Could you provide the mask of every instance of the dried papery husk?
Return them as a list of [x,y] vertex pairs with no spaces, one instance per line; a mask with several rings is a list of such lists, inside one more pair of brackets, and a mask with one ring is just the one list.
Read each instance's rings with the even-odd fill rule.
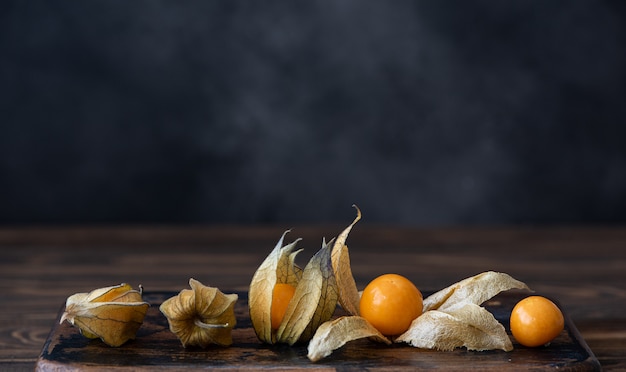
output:
[[424,312],[435,309],[445,311],[445,310],[467,302],[479,305],[490,299],[501,292],[513,289],[518,289],[531,290],[526,284],[516,279],[505,273],[491,271],[487,271],[465,279],[458,282],[431,295],[424,299]]
[[361,211],[355,204],[354,206],[357,212],[357,216],[351,224],[339,234],[333,246],[332,253],[332,264],[337,283],[338,293],[338,301],[342,308],[351,315],[359,315],[359,305],[360,297],[351,269],[348,247],[345,243],[350,232],[353,227],[361,218]]
[[[295,257],[303,250],[290,251],[294,248],[288,246],[288,248],[281,254],[277,269],[277,278],[276,283],[280,283],[289,284],[293,286],[297,286],[300,281],[302,277],[303,271],[300,267],[295,264]],[[285,253],[289,253],[288,255]]]
[[447,312],[435,310],[427,311],[413,321],[408,331],[396,338],[394,342],[405,342],[415,347],[448,351],[460,347],[465,347],[469,350],[480,351],[498,349],[506,351],[511,351],[513,347],[503,325],[498,322],[489,311],[478,305],[471,303],[464,303]]
[[191,289],[184,289],[176,296],[169,298],[161,304],[160,311],[167,317],[170,331],[178,337],[184,347],[194,346],[205,347],[212,344],[227,346],[232,345],[232,330],[236,323],[234,312],[234,306],[238,298],[238,294],[224,294],[218,288],[206,286],[192,278],[188,281]]
[[283,234],[272,251],[262,263],[254,274],[251,282],[248,294],[249,310],[251,321],[256,334],[260,341],[272,344],[276,341],[272,330],[271,319],[271,312],[273,289],[277,283],[284,283],[292,285],[297,288],[298,283],[302,274],[302,270],[296,266],[294,262],[298,251],[293,252],[297,244],[302,239],[298,239],[291,243],[283,247],[283,242],[285,237],[289,230],[286,230]]
[[396,338],[395,342],[406,342],[416,347],[425,348],[433,348],[441,350],[451,350],[457,347],[465,347],[470,350],[481,350],[501,349],[509,352],[514,348],[504,328],[495,318],[492,314],[480,305],[501,292],[513,289],[519,289],[530,290],[526,284],[505,273],[488,271],[465,279],[439,291],[424,299],[424,313],[414,321],[405,333]]
[[309,343],[308,348],[308,357],[311,361],[315,362],[330,355],[335,350],[343,346],[348,342],[364,338],[369,338],[374,341],[389,344],[392,342],[384,336],[365,319],[359,316],[344,316],[330,321],[328,321],[319,326],[314,336]]
[[331,244],[323,244],[322,248],[313,256],[302,272],[302,276],[296,287],[294,295],[287,308],[282,322],[276,332],[275,342],[286,343],[292,345],[298,341],[303,342],[309,341],[321,323],[331,319],[337,305],[337,286],[331,262]]
[[85,293],[77,293],[67,298],[65,310],[60,319],[60,323],[66,320],[71,324],[77,326],[86,338],[99,338],[106,344],[113,347],[118,347],[135,337],[138,330],[142,324],[149,306],[147,302],[143,301],[141,292],[133,289],[130,285],[123,283],[119,285],[101,288]]

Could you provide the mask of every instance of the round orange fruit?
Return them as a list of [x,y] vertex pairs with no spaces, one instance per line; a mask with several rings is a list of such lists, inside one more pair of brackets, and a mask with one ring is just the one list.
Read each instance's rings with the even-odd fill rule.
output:
[[518,302],[513,309],[510,318],[510,327],[513,337],[521,344],[528,347],[535,347],[545,345],[550,342],[560,334],[564,327],[564,318],[562,312],[553,302],[546,298],[541,296],[529,296]]
[[412,321],[422,314],[423,306],[423,298],[421,293],[417,287],[409,280],[405,277],[397,274],[384,274],[374,279],[367,285],[362,294],[360,301],[360,315],[364,318],[384,335],[389,336],[394,336],[402,334],[409,328]]

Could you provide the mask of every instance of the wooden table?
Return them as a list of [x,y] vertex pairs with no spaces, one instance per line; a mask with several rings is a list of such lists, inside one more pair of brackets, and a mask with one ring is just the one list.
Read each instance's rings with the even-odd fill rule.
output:
[[[165,227],[0,228],[0,370],[33,370],[44,343],[66,298],[71,294],[126,282],[134,286],[141,284],[148,291],[178,291],[187,287],[189,277],[223,289],[245,291],[256,268],[272,249],[283,231],[282,227],[267,226],[263,227]],[[348,239],[355,278],[360,289],[376,275],[388,272],[400,273],[412,279],[420,288],[436,290],[463,278],[488,270],[503,271],[525,282],[536,291],[558,299],[605,370],[625,370],[626,364],[626,227],[558,228],[448,228],[432,229],[374,226],[359,222]],[[335,237],[345,226],[294,226],[287,239],[304,238],[299,246],[305,249],[297,259],[303,264],[320,246],[322,238]]]

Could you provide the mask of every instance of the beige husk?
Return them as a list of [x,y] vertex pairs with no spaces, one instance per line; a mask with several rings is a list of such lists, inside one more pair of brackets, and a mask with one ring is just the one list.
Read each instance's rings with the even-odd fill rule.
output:
[[442,311],[466,302],[470,302],[479,305],[501,292],[512,289],[522,289],[529,290],[528,286],[524,283],[513,278],[509,275],[505,273],[491,271],[487,271],[460,281],[431,295],[425,299],[423,303],[425,312],[429,310],[437,309]]
[[135,290],[128,284],[124,283],[119,285],[95,289],[88,293],[77,293],[67,298],[64,312],[61,317],[60,323],[66,321],[79,328],[82,335],[88,338],[99,338],[106,344],[113,347],[117,347],[134,338],[143,321],[149,307],[148,303],[142,300],[142,292]]
[[357,215],[353,222],[339,235],[333,247],[332,254],[332,264],[337,283],[339,295],[338,300],[342,308],[351,315],[359,315],[359,304],[360,298],[354,278],[351,269],[348,247],[345,243],[348,236],[352,228],[361,218],[361,212],[358,207],[354,206],[357,211]]
[[290,231],[285,231],[272,251],[263,262],[254,274],[250,286],[248,294],[249,308],[250,316],[253,326],[258,338],[263,342],[272,344],[276,341],[271,326],[271,309],[273,288],[278,283],[286,283],[297,286],[302,271],[294,264],[295,255],[300,251],[293,252],[300,238],[291,243],[283,247],[282,245],[286,234]]
[[379,342],[390,344],[392,343],[385,337],[365,319],[359,316],[344,316],[322,324],[318,329],[314,337],[308,345],[308,358],[314,362],[319,360],[329,355],[335,350],[341,347],[347,342],[358,339],[369,337]]
[[325,244],[309,262],[303,271],[302,276],[296,287],[294,295],[287,308],[282,322],[275,335],[275,342],[293,344],[299,341],[308,341],[320,324],[330,319],[336,307],[337,301],[337,293],[336,284],[330,260],[330,246]]
[[490,312],[481,306],[470,303],[465,303],[447,312],[436,310],[430,310],[414,320],[408,331],[397,338],[394,342],[405,342],[419,348],[443,350],[452,350],[458,347],[465,347],[469,350],[484,350],[501,349],[505,351],[511,351],[513,346],[502,324],[497,321]]
[[194,346],[205,347],[213,344],[228,346],[232,344],[232,330],[236,324],[236,319],[234,313],[234,306],[238,298],[238,294],[224,294],[218,288],[206,286],[192,278],[188,281],[191,289],[182,289],[178,295],[170,298],[163,302],[159,308],[168,320],[169,328],[179,339],[184,347]]

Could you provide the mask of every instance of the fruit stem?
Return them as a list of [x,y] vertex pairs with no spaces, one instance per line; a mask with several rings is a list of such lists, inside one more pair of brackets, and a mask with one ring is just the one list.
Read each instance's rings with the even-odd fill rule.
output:
[[197,318],[194,320],[194,324],[199,327],[204,329],[223,328],[227,328],[229,325],[229,323],[221,324],[212,324],[204,323],[201,319]]

